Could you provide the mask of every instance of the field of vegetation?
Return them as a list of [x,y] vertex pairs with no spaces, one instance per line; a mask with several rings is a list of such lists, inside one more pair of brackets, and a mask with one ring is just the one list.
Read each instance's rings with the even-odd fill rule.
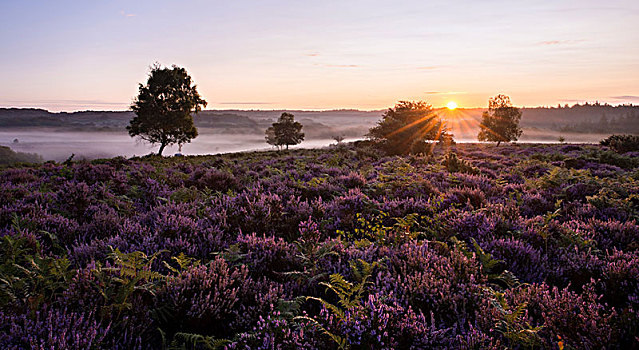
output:
[[164,158],[155,156],[17,166],[0,170],[0,349],[143,349],[184,348],[274,349],[537,348],[568,349],[638,348],[639,340],[639,152],[620,153],[599,145],[494,145],[464,144],[436,149],[434,154],[386,157],[365,146],[346,145],[325,149]]

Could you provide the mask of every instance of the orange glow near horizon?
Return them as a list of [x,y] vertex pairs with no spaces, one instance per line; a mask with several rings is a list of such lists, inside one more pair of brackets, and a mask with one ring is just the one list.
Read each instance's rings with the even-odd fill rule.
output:
[[[89,1],[82,6],[45,2],[48,6],[34,6],[32,1],[0,1],[0,17],[5,28],[30,28],[26,31],[0,30],[0,40],[7,55],[1,55],[3,67],[0,89],[0,107],[41,108],[52,111],[127,110],[138,92],[138,84],[147,82],[150,66],[157,62],[164,66],[177,65],[187,70],[209,110],[317,110],[356,109],[365,111],[390,109],[398,101],[426,101],[433,106],[448,111],[447,104],[453,101],[458,104],[455,111],[486,107],[490,97],[503,93],[511,97],[513,105],[531,107],[600,102],[614,105],[639,103],[639,66],[636,59],[639,55],[639,1],[624,0],[609,8],[598,6],[601,1],[591,0],[577,7],[558,1],[518,2],[499,0],[490,7],[476,1],[435,3],[430,1],[382,2],[341,1],[333,3],[284,0],[272,2],[240,1],[228,2],[174,1],[158,6],[148,0],[131,2]],[[485,20],[477,31],[480,18],[508,20]],[[380,21],[380,14],[388,14],[388,21]],[[568,16],[574,9],[579,15]]]

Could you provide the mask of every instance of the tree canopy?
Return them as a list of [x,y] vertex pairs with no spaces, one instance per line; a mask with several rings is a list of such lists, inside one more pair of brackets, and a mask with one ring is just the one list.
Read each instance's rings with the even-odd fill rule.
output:
[[447,132],[447,127],[440,117],[435,113],[431,105],[423,101],[400,101],[396,105],[385,112],[376,126],[370,129],[367,135],[369,138],[381,144],[386,151],[391,154],[398,154],[419,153],[425,150],[427,140],[435,140],[452,139],[452,135]]
[[304,139],[305,134],[302,131],[302,124],[294,120],[294,115],[289,113],[284,112],[279,118],[277,122],[273,123],[271,127],[267,128],[265,138],[268,144],[276,146],[280,148],[285,145],[287,150],[290,145],[295,145],[301,143]]
[[167,145],[177,144],[181,145],[189,142],[198,135],[197,130],[194,124],[192,114],[201,111],[201,108],[206,106],[207,102],[201,98],[186,69],[174,65],[170,68],[157,65],[152,66],[146,85],[139,84],[139,93],[131,107],[136,115],[127,127],[130,136],[136,136],[153,144],[161,144],[158,152],[160,156]]
[[522,132],[519,123],[521,119],[522,113],[520,109],[513,106],[508,96],[501,94],[489,99],[489,109],[483,113],[478,136],[478,141],[484,141],[497,142],[497,146],[502,142],[516,141],[521,136]]

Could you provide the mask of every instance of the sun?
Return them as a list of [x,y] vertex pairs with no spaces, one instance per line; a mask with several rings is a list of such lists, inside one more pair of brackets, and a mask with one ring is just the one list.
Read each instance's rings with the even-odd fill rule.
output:
[[456,102],[452,101],[450,101],[449,103],[448,101],[447,108],[450,110],[455,110],[458,106]]

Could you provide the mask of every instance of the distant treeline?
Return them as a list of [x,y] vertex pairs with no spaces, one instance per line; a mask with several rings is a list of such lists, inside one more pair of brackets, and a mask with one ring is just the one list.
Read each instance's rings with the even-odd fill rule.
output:
[[55,113],[40,109],[31,108],[27,109],[17,108],[0,108],[0,128],[60,128],[69,130],[86,131],[100,131],[123,130],[129,122],[134,113],[127,111],[99,111],[63,112]]
[[[0,108],[0,129],[26,129],[45,128],[63,131],[94,132],[125,132],[126,128],[134,114],[130,111],[88,111],[55,113],[40,109]],[[381,113],[364,112],[346,110],[320,112],[299,112],[300,120],[304,125],[308,139],[331,138],[336,135],[348,137],[361,137],[378,118]],[[265,129],[277,119],[276,111],[234,111],[203,111],[194,116],[194,124],[200,130],[200,134],[263,134]]]
[[569,124],[562,126],[557,129],[559,131],[566,132],[589,133],[622,133],[639,134],[639,115],[633,111],[621,116],[609,118],[604,112],[598,121],[586,121],[574,124]]
[[[39,127],[60,128],[81,131],[124,131],[129,122],[134,115],[132,111],[87,111],[54,113],[41,109],[19,109],[15,108],[7,109],[0,109],[0,127],[9,128],[26,128]],[[263,132],[262,127],[259,123],[245,116],[232,113],[216,113],[209,111],[204,111],[195,118],[196,126],[204,128],[241,128]]]
[[586,103],[570,106],[527,108],[523,109],[522,126],[527,127],[531,127],[544,128],[562,132],[589,133],[639,133],[639,106],[631,105],[611,106],[613,105],[595,103],[591,104]]
[[[591,103],[569,106],[522,108],[521,126],[525,128],[536,128],[564,132],[589,133],[639,133],[639,106],[635,105],[612,106],[607,104]],[[75,131],[106,131],[123,132],[133,116],[132,111],[90,111],[54,113],[41,109],[0,108],[0,128],[9,129],[54,128]],[[330,138],[336,135],[348,137],[362,137],[379,119],[384,111],[333,110],[335,111],[292,111],[303,125],[308,138]],[[273,123],[284,110],[236,110],[214,111],[201,111],[194,119],[195,125],[203,133],[226,133],[263,134],[264,130]],[[464,109],[464,113],[478,120],[484,109]]]

